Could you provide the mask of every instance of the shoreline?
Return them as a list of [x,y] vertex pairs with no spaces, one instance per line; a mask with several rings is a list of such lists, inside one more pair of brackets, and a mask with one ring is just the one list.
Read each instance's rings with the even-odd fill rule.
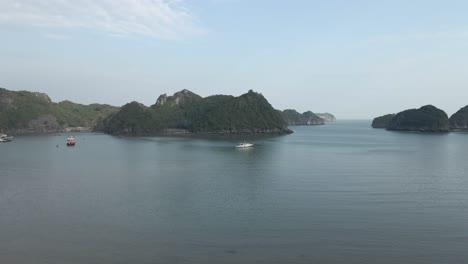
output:
[[90,127],[68,127],[68,128],[53,130],[35,130],[27,129],[9,130],[5,130],[2,132],[6,134],[17,135],[33,135],[48,134],[52,134],[73,133],[77,133],[98,132],[102,132],[93,129]]
[[247,136],[274,136],[289,135],[295,132],[289,129],[285,131],[256,132],[218,132],[194,132],[179,130],[169,130],[154,132],[115,132],[113,133],[100,130],[86,130],[64,131],[63,130],[57,131],[7,131],[3,133],[10,135],[17,136],[40,135],[54,135],[76,133],[76,134],[85,133],[97,133],[106,134],[114,136],[138,137],[143,136],[184,136],[191,137],[189,136],[198,137],[224,137]]
[[168,129],[163,131],[141,132],[118,132],[94,131],[97,132],[103,132],[103,133],[115,136],[127,136],[131,137],[146,136],[174,136],[213,137],[225,137],[248,136],[275,136],[288,135],[294,133],[294,131],[290,129],[279,130],[268,130],[246,131],[222,131],[200,132],[192,132],[188,130],[182,129]]

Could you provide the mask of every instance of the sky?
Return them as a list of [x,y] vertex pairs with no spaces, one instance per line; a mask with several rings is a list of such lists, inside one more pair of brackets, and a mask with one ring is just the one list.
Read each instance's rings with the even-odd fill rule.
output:
[[444,110],[450,115],[468,103],[468,1],[446,0],[352,0],[171,0],[50,0],[46,1],[26,0],[0,0],[0,86],[12,90],[27,90],[47,93],[53,101],[70,100],[81,104],[105,103],[119,106],[134,100],[152,106],[160,94],[172,94],[185,88],[202,96],[217,94],[241,95],[251,89],[264,95],[275,108],[332,113],[339,119],[365,119],[431,104]]

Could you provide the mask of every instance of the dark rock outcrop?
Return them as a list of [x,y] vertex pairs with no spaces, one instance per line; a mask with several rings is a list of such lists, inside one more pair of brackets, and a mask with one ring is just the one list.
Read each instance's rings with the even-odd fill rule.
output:
[[[50,98],[47,94],[38,92],[32,92],[33,95],[43,100],[48,103],[51,103],[52,102]],[[26,90],[25,92],[27,92]]]
[[27,129],[23,132],[42,132],[57,131],[61,129],[61,127],[57,121],[57,119],[54,115],[50,114],[44,114],[33,120],[30,120],[27,125]]
[[373,119],[372,126],[374,128],[388,128],[392,120],[395,116],[395,114],[388,114],[386,115],[377,117]]
[[200,96],[186,89],[185,88],[184,90],[177,92],[172,96],[167,96],[167,94],[163,94],[160,96],[158,98],[155,105],[158,106],[162,106],[166,105],[173,106],[184,105],[189,104],[202,99]]
[[454,131],[468,131],[468,106],[465,106],[452,115],[449,120],[450,129]]
[[412,109],[403,111],[399,113],[393,118],[388,126],[388,130],[412,131],[429,132],[449,132],[449,123],[447,114],[443,111],[431,105],[427,105],[417,109]]

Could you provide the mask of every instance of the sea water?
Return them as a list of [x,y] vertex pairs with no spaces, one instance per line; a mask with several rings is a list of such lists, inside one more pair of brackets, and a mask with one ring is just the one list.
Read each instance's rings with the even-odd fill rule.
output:
[[[413,264],[468,263],[468,133],[434,134],[394,132],[370,128],[370,121],[340,121],[321,126],[293,127],[294,134],[275,137],[200,138],[194,137],[120,137],[94,133],[75,133],[76,147],[67,147],[65,143],[69,134],[17,136],[13,142],[0,144],[0,263],[225,263],[409,263]],[[237,149],[234,145],[245,141],[256,144],[252,149]]]

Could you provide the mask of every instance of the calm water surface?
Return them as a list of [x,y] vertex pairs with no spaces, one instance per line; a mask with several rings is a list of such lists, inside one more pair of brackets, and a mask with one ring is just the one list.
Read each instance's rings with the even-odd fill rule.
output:
[[294,127],[296,133],[287,136],[246,138],[257,144],[253,149],[235,150],[234,144],[244,139],[213,139],[160,137],[122,138],[101,134],[76,134],[77,144],[74,148],[64,146],[66,135],[18,136],[12,143],[0,144],[0,263],[224,263],[468,263],[468,133],[436,134],[402,133],[371,129],[368,121],[343,121],[316,127]]

